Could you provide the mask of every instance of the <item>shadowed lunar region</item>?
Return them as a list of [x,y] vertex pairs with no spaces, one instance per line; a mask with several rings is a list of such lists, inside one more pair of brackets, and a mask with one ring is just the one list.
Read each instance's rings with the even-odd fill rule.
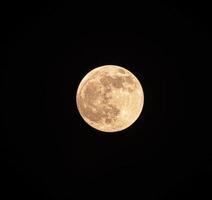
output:
[[137,119],[140,115],[143,108],[144,102],[144,95],[142,87],[139,81],[131,72],[124,68],[119,66],[111,65],[104,65],[96,68],[87,73],[80,83],[78,87],[76,97],[77,107],[81,116],[87,124],[94,128],[103,132],[115,132],[123,130],[127,128],[133,124]]

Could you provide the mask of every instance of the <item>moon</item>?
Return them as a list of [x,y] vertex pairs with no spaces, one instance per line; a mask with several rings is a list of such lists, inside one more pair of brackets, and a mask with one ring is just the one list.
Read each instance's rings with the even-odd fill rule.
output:
[[76,98],[76,102],[78,110],[81,116],[86,123],[95,129],[104,132],[116,132],[121,131],[129,127],[137,120],[141,113],[143,108],[144,102],[144,96],[143,89],[139,81],[133,73],[126,69],[122,67],[114,65],[105,65],[95,68],[87,73],[80,83],[77,90]]

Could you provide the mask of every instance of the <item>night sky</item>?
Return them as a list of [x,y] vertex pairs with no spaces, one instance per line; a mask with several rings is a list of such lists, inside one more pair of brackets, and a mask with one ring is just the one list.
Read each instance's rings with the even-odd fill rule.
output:
[[[210,145],[209,118],[207,114],[209,107],[207,103],[210,90],[210,75],[211,35],[210,14],[208,5],[186,4],[177,5],[171,4],[151,3],[134,6],[128,5],[87,5],[76,6],[66,3],[54,4],[50,3],[24,4],[8,5],[5,18],[8,34],[8,67],[5,71],[6,89],[7,94],[6,125],[8,138],[4,145],[5,153],[3,157],[6,164],[3,182],[8,192],[7,197],[20,197],[28,199],[68,199],[85,195],[86,199],[94,196],[100,199],[104,197],[120,199],[124,197],[148,199],[177,199],[198,197],[205,200],[211,189],[211,175],[212,167]],[[91,70],[96,67],[108,64],[117,65],[127,68],[140,80],[144,91],[144,107],[141,115],[132,126],[118,133],[102,133],[92,128],[84,122],[78,112],[76,105],[76,92],[81,79]]]

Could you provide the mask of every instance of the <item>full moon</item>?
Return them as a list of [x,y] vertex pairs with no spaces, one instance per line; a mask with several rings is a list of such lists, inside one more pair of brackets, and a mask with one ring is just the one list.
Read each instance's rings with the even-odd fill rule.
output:
[[128,70],[122,67],[113,65],[105,65],[96,68],[87,73],[80,83],[77,90],[76,99],[77,107],[80,114],[84,121],[92,127],[100,131],[105,132],[115,132],[123,130],[127,128],[133,124],[137,120],[141,113],[143,108],[144,102],[144,95],[142,87],[138,79]]

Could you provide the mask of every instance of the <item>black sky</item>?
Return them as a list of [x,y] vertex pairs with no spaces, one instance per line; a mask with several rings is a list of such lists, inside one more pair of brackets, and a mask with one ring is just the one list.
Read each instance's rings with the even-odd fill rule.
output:
[[[119,5],[72,6],[67,3],[55,4],[50,3],[34,4],[20,4],[8,6],[6,21],[8,32],[8,67],[6,71],[6,88],[8,96],[6,119],[6,127],[8,131],[8,140],[5,144],[6,154],[7,171],[5,180],[9,195],[18,197],[50,199],[54,196],[58,199],[70,198],[76,195],[80,196],[85,194],[88,198],[93,194],[100,198],[108,194],[111,198],[115,193],[120,198],[129,195],[132,200],[132,195],[146,199],[179,199],[183,196],[189,199],[196,196],[200,197],[208,195],[211,187],[207,182],[211,179],[211,155],[209,149],[209,131],[206,127],[207,123],[207,97],[210,90],[210,81],[209,74],[211,46],[211,29],[208,5],[186,4],[181,5],[153,3],[141,4],[136,7]],[[119,65],[127,68],[137,76],[143,86],[145,98],[144,108],[141,116],[134,125],[118,134],[103,134],[84,123],[76,108],[75,96],[78,85],[86,73],[92,69],[105,64]]]

